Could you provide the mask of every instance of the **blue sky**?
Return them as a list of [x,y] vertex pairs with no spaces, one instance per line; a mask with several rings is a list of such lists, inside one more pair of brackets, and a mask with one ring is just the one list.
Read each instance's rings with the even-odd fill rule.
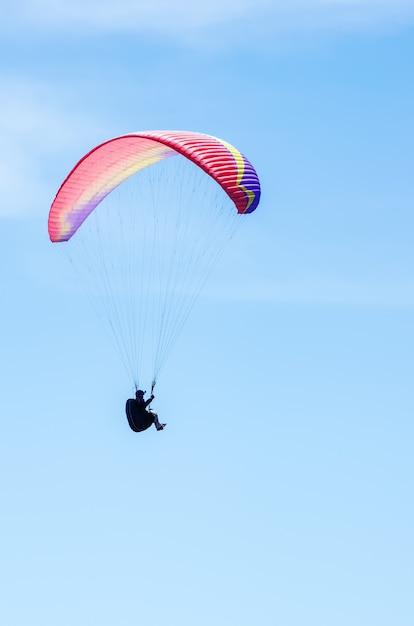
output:
[[[204,6],[188,2],[27,2],[8,3],[0,27],[0,185],[1,325],[0,354],[2,435],[0,439],[1,510],[0,620],[9,626],[171,625],[180,626],[411,626],[413,622],[413,430],[414,302],[413,205],[414,2],[393,0],[209,2]],[[139,129],[193,129],[227,139],[247,155],[258,171],[262,185],[262,203],[227,248],[190,317],[158,383],[155,407],[168,428],[136,435],[127,428],[123,406],[131,385],[68,265],[47,238],[47,216],[52,199],[69,169],[89,148],[113,136]]]

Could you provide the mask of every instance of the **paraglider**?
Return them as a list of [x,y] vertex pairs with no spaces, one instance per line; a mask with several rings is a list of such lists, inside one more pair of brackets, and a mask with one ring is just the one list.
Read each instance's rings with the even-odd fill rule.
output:
[[260,183],[255,169],[240,151],[224,140],[201,133],[189,131],[144,131],[122,135],[108,140],[95,147],[80,159],[62,183],[51,206],[48,222],[49,237],[69,258],[91,298],[100,317],[106,324],[130,379],[137,391],[149,382],[155,383],[210,272],[241,222],[240,216],[250,214],[257,208],[260,198]]
[[136,432],[141,432],[147,429],[154,424],[157,431],[163,430],[166,425],[165,423],[160,423],[156,412],[152,411],[147,408],[151,403],[155,397],[152,392],[151,395],[146,401],[144,398],[146,392],[138,389],[135,394],[135,399],[128,399],[126,403],[126,413],[129,424],[132,430]]

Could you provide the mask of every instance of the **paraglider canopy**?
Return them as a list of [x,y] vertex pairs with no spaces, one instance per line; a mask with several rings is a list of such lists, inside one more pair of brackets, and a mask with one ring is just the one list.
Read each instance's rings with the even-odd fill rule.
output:
[[51,242],[65,244],[59,247],[69,258],[92,299],[96,310],[106,324],[135,389],[155,381],[181,330],[212,268],[239,225],[240,216],[251,214],[260,202],[260,183],[254,167],[238,149],[222,139],[194,131],[141,131],[112,138],[93,148],[78,161],[60,186],[49,212],[48,229]]
[[251,213],[258,205],[260,198],[260,185],[258,177],[250,162],[234,147],[223,140],[204,134],[186,131],[146,131],[120,136],[102,143],[85,155],[71,171],[61,186],[51,207],[48,225],[50,238],[53,242],[68,241],[98,204],[117,186],[129,177],[144,168],[177,153],[183,155],[200,167],[218,183],[233,201],[238,213]]

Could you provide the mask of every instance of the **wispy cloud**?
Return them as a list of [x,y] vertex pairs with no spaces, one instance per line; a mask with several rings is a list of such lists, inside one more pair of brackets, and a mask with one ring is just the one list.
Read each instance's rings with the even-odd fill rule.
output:
[[[69,151],[75,145],[76,139],[72,133],[75,126],[79,131],[79,136],[83,133],[86,137],[92,133],[90,120],[83,119],[75,113],[53,104],[54,99],[52,86],[40,84],[31,84],[26,80],[2,80],[2,98],[0,104],[0,135],[2,139],[0,147],[0,216],[13,218],[23,215],[34,215],[50,203],[50,177],[54,162],[64,153]],[[47,166],[49,172],[44,171]],[[49,179],[49,185],[45,182]]]
[[405,282],[401,280],[384,280],[378,275],[373,275],[369,277],[347,277],[335,275],[328,271],[316,274],[311,271],[300,280],[293,278],[285,281],[275,280],[260,280],[256,279],[234,280],[222,286],[216,279],[213,287],[210,282],[204,292],[205,297],[249,303],[262,303],[288,305],[332,306],[381,307],[414,308],[413,283],[407,278]]
[[[32,32],[56,32],[74,30],[95,35],[100,32],[151,32],[183,37],[192,33],[213,27],[243,22],[261,25],[264,31],[275,31],[285,28],[343,28],[352,29],[410,22],[414,21],[414,0],[242,0],[198,2],[191,0],[154,0],[147,2],[132,0],[71,0],[23,0],[17,3],[9,3],[2,15],[3,27],[12,22],[20,26],[30,28]],[[261,34],[252,27],[250,31],[253,38]]]

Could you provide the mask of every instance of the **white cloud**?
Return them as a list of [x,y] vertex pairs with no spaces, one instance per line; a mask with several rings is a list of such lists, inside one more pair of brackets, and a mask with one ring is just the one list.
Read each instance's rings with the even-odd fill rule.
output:
[[[282,28],[331,27],[356,28],[377,26],[381,24],[412,22],[414,18],[414,0],[237,0],[198,2],[191,0],[120,0],[116,2],[112,0],[22,0],[15,3],[9,3],[2,17],[3,27],[10,21],[18,26],[30,28],[32,32],[71,30],[94,34],[104,31],[150,32],[192,37],[197,32],[216,26],[238,24],[242,21],[252,25],[260,24],[264,31],[277,31]],[[252,36],[260,34],[252,27]]]
[[[25,82],[3,80],[1,85],[2,97],[0,104],[0,135],[2,139],[0,146],[0,217],[18,217],[22,215],[32,215],[45,210],[53,199],[50,186],[51,174],[56,161],[62,154],[67,153],[83,133],[87,137],[93,132],[90,121],[83,120],[76,115],[57,106],[53,108],[53,90],[50,86]],[[73,130],[75,125],[79,132],[74,137]]]

